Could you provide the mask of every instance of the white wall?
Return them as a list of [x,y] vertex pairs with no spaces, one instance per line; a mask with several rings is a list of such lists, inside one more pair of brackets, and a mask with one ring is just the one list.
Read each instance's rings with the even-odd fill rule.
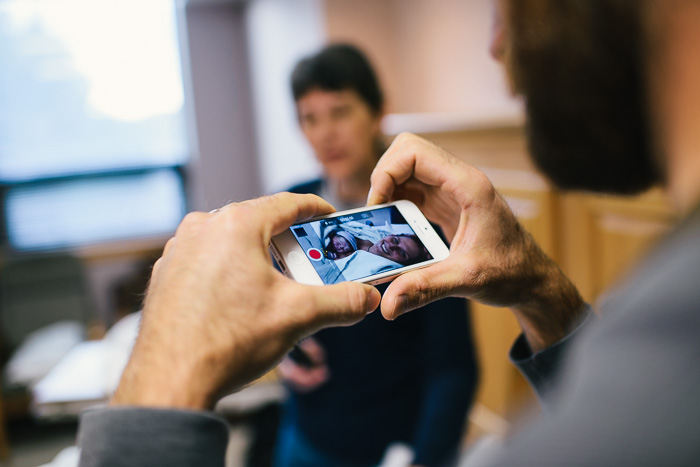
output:
[[325,0],[329,40],[334,41],[350,41],[362,47],[371,58],[382,79],[388,98],[388,111],[400,113],[465,113],[477,117],[511,116],[520,114],[520,102],[510,96],[502,69],[489,54],[489,42],[491,33],[493,0]]
[[263,190],[268,193],[285,189],[295,183],[308,180],[320,173],[312,152],[298,128],[293,100],[289,84],[289,76],[298,59],[319,49],[325,43],[325,23],[321,0],[253,0],[246,7],[246,25],[256,136]]

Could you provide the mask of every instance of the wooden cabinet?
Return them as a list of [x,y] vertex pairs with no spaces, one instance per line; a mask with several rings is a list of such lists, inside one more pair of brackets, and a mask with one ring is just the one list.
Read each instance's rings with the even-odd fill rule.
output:
[[578,287],[586,300],[593,301],[640,259],[651,245],[661,236],[669,230],[675,221],[675,217],[659,190],[654,190],[639,197],[633,198],[622,198],[575,194],[559,195],[561,253],[559,259],[563,269]]

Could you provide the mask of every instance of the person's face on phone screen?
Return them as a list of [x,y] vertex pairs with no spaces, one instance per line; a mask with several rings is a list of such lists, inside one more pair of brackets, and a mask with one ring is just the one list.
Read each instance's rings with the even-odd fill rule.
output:
[[354,251],[353,247],[350,244],[346,239],[339,235],[335,235],[332,239],[333,246],[336,253],[342,254]]
[[380,134],[380,126],[381,116],[373,112],[367,103],[362,100],[354,90],[329,91],[314,89],[299,98],[296,103],[299,121],[302,131],[314,150],[315,156],[322,166],[326,176],[337,181],[345,180],[372,169],[377,162],[376,141]]
[[412,237],[393,235],[388,235],[369,248],[369,252],[381,256],[398,263],[403,264],[408,264],[418,259],[421,253],[421,248]]

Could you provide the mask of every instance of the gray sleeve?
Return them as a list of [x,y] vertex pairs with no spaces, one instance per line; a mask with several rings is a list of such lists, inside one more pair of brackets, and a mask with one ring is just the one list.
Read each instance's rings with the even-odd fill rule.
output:
[[223,420],[207,412],[129,407],[96,409],[86,411],[81,417],[78,438],[78,443],[81,449],[80,467],[101,466],[109,467],[126,466],[134,467],[142,466],[165,465],[172,467],[199,466],[224,466],[226,449],[229,436],[228,427]]
[[564,359],[573,343],[594,318],[592,308],[587,304],[579,322],[572,332],[559,342],[537,353],[532,352],[523,334],[517,338],[510,351],[509,357],[512,362],[526,378],[536,393],[545,410],[547,407],[547,396],[551,393],[558,380]]

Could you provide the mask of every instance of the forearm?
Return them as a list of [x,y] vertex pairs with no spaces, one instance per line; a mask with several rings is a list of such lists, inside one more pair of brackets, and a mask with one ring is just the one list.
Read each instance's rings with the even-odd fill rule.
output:
[[526,279],[526,283],[521,284],[522,294],[516,305],[510,308],[520,325],[524,336],[532,352],[536,353],[564,339],[582,320],[585,316],[588,308],[574,285],[563,273],[560,269],[536,244],[530,235],[526,234],[523,240],[528,245],[524,248],[526,259],[524,263],[529,269],[528,273],[523,275]]

